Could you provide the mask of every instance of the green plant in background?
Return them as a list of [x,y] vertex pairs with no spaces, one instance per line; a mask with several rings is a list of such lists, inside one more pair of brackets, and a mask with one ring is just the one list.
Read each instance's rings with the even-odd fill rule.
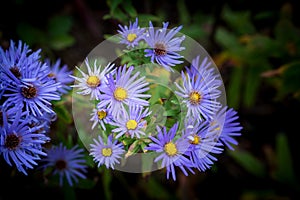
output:
[[228,7],[224,7],[222,18],[226,23],[226,27],[219,27],[215,36],[217,43],[221,45],[224,50],[215,57],[218,66],[222,66],[225,62],[230,62],[233,67],[229,80],[227,93],[229,98],[228,104],[236,108],[242,105],[248,107],[255,105],[259,90],[262,84],[267,84],[277,90],[277,100],[280,100],[289,95],[299,99],[299,93],[300,85],[298,77],[300,76],[299,69],[300,54],[299,47],[300,49],[299,29],[292,24],[291,17],[291,11],[288,3],[283,6],[275,26],[270,28],[270,33],[265,33],[255,28],[252,19],[259,21],[270,17],[271,13],[260,13],[251,18],[249,11],[231,11]]
[[73,45],[75,43],[75,39],[71,34],[71,30],[73,23],[72,16],[64,15],[53,15],[49,20],[44,28],[39,28],[35,27],[28,23],[24,22],[17,25],[17,32],[21,40],[25,41],[28,45],[33,46],[35,45],[41,47],[46,54],[52,54],[53,51],[62,50]]

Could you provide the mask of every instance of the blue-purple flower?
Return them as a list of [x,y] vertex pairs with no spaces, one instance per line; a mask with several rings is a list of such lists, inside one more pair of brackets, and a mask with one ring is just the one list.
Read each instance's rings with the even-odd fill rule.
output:
[[122,143],[119,143],[118,140],[113,140],[112,134],[110,134],[107,139],[106,144],[103,140],[101,136],[98,136],[98,140],[94,139],[94,144],[90,144],[91,148],[90,150],[90,154],[95,162],[98,163],[98,167],[100,167],[100,166],[105,164],[106,168],[110,168],[114,169],[114,165],[120,163],[121,155],[125,153],[125,151]]
[[74,82],[74,78],[70,77],[70,76],[73,72],[70,70],[69,70],[67,65],[65,63],[62,67],[61,64],[61,60],[59,59],[57,59],[55,63],[53,63],[48,59],[45,60],[45,61],[48,66],[49,66],[50,72],[48,75],[48,77],[53,78],[56,82],[60,83],[61,87],[57,90],[62,94],[67,94],[71,88],[69,85],[70,84]]
[[213,154],[218,154],[222,153],[223,149],[219,147],[222,145],[216,141],[217,136],[218,138],[218,130],[212,131],[208,130],[208,121],[201,122],[190,119],[186,121],[184,130],[183,131],[183,136],[189,140],[190,144],[188,151],[187,151],[194,165],[198,170],[203,171],[210,168],[217,159]]
[[169,71],[173,71],[171,67],[184,62],[180,59],[184,57],[177,53],[185,49],[185,47],[181,46],[182,41],[186,38],[185,37],[184,35],[180,37],[175,37],[176,34],[181,30],[182,26],[176,27],[170,30],[167,29],[169,23],[167,22],[163,23],[163,27],[162,29],[154,30],[154,28],[151,22],[149,22],[149,28],[144,38],[149,47],[149,48],[145,50],[145,55],[146,57],[150,57],[152,63],[154,63],[154,61]]
[[194,173],[192,169],[194,165],[191,161],[187,156],[187,151],[190,144],[186,138],[181,137],[179,138],[175,137],[178,130],[178,123],[177,121],[167,133],[166,126],[161,129],[157,126],[157,131],[158,133],[156,137],[150,135],[150,138],[152,141],[146,149],[146,150],[150,150],[159,153],[158,157],[155,158],[154,162],[158,162],[161,161],[161,168],[167,167],[167,179],[169,179],[170,172],[174,181],[176,178],[176,172],[175,167],[179,167],[187,177],[188,174],[185,168],[187,168],[190,172]]
[[235,137],[237,137],[241,135],[242,126],[238,120],[239,117],[237,113],[233,108],[229,108],[225,106],[219,110],[216,114],[211,122],[210,130],[214,130],[215,129],[219,130],[220,133],[218,138],[221,143],[226,146],[231,150],[235,150],[234,149],[232,145],[237,145],[238,143]]
[[122,26],[119,24],[120,31],[119,29],[118,32],[119,33],[121,34],[121,39],[120,43],[128,45],[127,46],[127,48],[137,46],[140,40],[143,39],[143,34],[145,30],[145,28],[140,28],[138,25],[138,18],[136,18],[136,20],[134,23],[130,22],[129,27],[125,25],[126,26]]
[[60,87],[60,83],[57,83],[52,79],[48,77],[49,71],[45,69],[47,65],[40,62],[32,63],[31,67],[27,69],[23,69],[22,74],[22,80],[17,80],[15,84],[8,84],[7,89],[7,93],[3,95],[8,99],[4,102],[4,106],[11,107],[18,105],[23,105],[24,109],[35,116],[42,116],[44,111],[51,114],[55,113],[52,108],[51,101],[56,100],[60,100],[61,98],[58,92],[58,88]]
[[64,182],[64,179],[66,179],[69,185],[72,186],[74,182],[78,183],[79,179],[79,178],[84,179],[86,178],[87,169],[85,157],[84,159],[84,150],[77,145],[74,146],[70,149],[69,149],[61,143],[57,146],[53,146],[49,149],[46,150],[47,156],[42,159],[42,163],[41,165],[44,169],[45,170],[49,168],[53,169],[52,174],[54,175],[58,174],[59,178],[59,185],[62,186]]
[[83,76],[81,77],[82,78],[71,75],[69,75],[77,81],[79,82],[74,85],[71,86],[79,89],[78,94],[87,95],[91,95],[89,99],[94,99],[99,100],[99,97],[101,93],[107,85],[107,82],[106,75],[112,72],[114,67],[114,64],[109,63],[102,69],[102,65],[97,65],[97,60],[95,60],[93,65],[91,69],[91,67],[88,59],[85,59],[85,64],[87,68],[87,73],[84,72],[77,67],[76,67],[81,74]]
[[183,83],[183,87],[178,85],[175,81],[175,84],[179,90],[174,92],[183,98],[182,103],[186,104],[187,110],[187,116],[191,116],[196,120],[202,121],[203,119],[208,120],[212,119],[213,115],[217,112],[220,107],[220,104],[217,100],[221,93],[218,88],[213,77],[206,77],[204,81],[197,73],[188,74],[190,73],[185,74],[182,70],[182,74],[181,72]]
[[127,69],[126,65],[119,67],[115,75],[115,80],[112,74],[109,75],[108,80],[108,87],[103,90],[103,94],[100,95],[100,100],[99,107],[107,107],[111,112],[114,117],[116,116],[125,109],[124,105],[130,106],[134,105],[143,106],[148,106],[149,102],[142,98],[150,98],[151,95],[143,93],[149,90],[149,83],[145,81],[145,77],[138,77],[140,73],[138,72],[132,74],[135,67],[131,66]]
[[99,106],[99,104],[97,104],[97,107],[92,110],[90,121],[93,121],[92,129],[94,129],[97,124],[101,126],[104,131],[106,130],[106,124],[112,123],[113,117],[109,109]]
[[148,108],[145,109],[141,106],[129,106],[129,107],[128,111],[125,110],[117,116],[116,117],[113,123],[110,123],[118,128],[113,129],[112,132],[117,133],[116,138],[118,138],[124,135],[124,134],[132,138],[135,137],[139,138],[142,136],[140,135],[145,135],[144,129],[147,122],[144,118],[151,114],[151,113]]
[[21,41],[19,41],[17,46],[13,41],[10,41],[10,46],[5,52],[0,46],[0,75],[1,73],[0,80],[2,82],[6,82],[10,84],[18,84],[19,80],[23,78],[29,78],[27,77],[23,77],[24,71],[25,69],[28,73],[32,68],[32,64],[33,65],[38,62],[39,62],[41,49],[33,52],[30,48],[29,50],[29,46]]
[[212,62],[210,61],[209,61],[208,57],[204,57],[204,58],[201,62],[200,57],[200,55],[199,55],[192,60],[192,64],[190,66],[186,67],[187,72],[190,76],[190,77],[194,76],[196,77],[198,76],[206,82],[210,80],[208,79],[214,79],[214,81],[213,83],[215,87],[218,87],[222,85],[222,80],[220,76],[217,72],[212,66]]
[[51,140],[42,133],[36,133],[42,126],[29,127],[27,121],[21,121],[20,118],[22,116],[22,112],[23,111],[19,110],[15,117],[13,122],[11,124],[8,119],[6,113],[2,113],[2,121],[3,125],[0,129],[0,155],[2,155],[7,164],[11,166],[15,165],[19,171],[27,175],[27,169],[31,169],[37,164],[36,160],[40,160],[40,156],[44,156],[47,154],[42,151],[42,146],[45,142]]

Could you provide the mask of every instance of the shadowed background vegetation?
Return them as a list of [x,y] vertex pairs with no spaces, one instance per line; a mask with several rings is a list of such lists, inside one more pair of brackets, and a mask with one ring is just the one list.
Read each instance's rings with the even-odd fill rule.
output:
[[[148,26],[149,19],[158,27],[163,21],[170,21],[170,27],[183,25],[181,32],[198,41],[207,51],[218,67],[225,85],[228,105],[238,111],[241,123],[244,128],[235,151],[227,151],[219,157],[211,170],[186,177],[179,172],[177,181],[166,180],[164,170],[156,171],[150,174],[132,174],[96,168],[90,159],[88,178],[74,187],[60,188],[42,173],[32,170],[25,176],[12,169],[1,160],[0,171],[0,199],[16,199],[20,196],[32,199],[84,199],[88,196],[97,199],[176,199],[212,199],[216,198],[249,200],[256,199],[296,199],[300,197],[300,174],[295,170],[300,169],[298,144],[300,100],[300,27],[299,16],[300,8],[296,6],[296,1],[275,1],[271,2],[242,0],[222,1],[201,1],[197,7],[193,1],[185,0],[138,1],[134,0],[123,1],[119,0],[94,1],[74,0],[53,1],[14,0],[1,4],[0,21],[0,45],[7,49],[10,40],[22,40],[35,50],[42,49],[42,55],[54,60],[59,58],[72,69],[81,63],[91,50],[110,35],[117,33],[118,24],[126,24],[138,17],[141,26]],[[70,146],[79,142],[72,118],[70,97],[66,96],[55,108],[59,119],[51,126],[51,134],[54,141],[61,141]]]

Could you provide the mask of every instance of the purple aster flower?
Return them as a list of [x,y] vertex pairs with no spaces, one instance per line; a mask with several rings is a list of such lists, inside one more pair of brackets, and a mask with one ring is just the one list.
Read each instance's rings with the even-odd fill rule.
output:
[[209,61],[207,57],[204,57],[200,64],[200,55],[197,56],[197,57],[192,60],[192,62],[191,66],[187,67],[186,68],[187,72],[190,76],[191,78],[195,73],[197,78],[197,76],[199,76],[206,82],[210,80],[208,79],[214,79],[215,81],[213,83],[215,87],[218,87],[222,85],[222,81],[220,75],[216,73],[216,72],[212,66],[211,68],[212,62]]
[[121,39],[120,43],[128,45],[127,46],[127,48],[137,46],[139,41],[142,39],[143,39],[143,34],[145,30],[145,28],[140,28],[138,25],[138,18],[136,18],[136,20],[134,23],[130,22],[129,27],[125,25],[126,26],[121,26],[119,23],[119,28],[122,29],[117,32],[121,34]]
[[235,149],[231,146],[233,145],[237,145],[238,144],[237,139],[233,138],[241,135],[242,126],[241,126],[239,121],[237,121],[239,117],[238,116],[237,112],[232,108],[228,109],[227,105],[218,111],[215,116],[211,122],[211,126],[209,129],[211,130],[216,129],[222,132],[219,135],[219,140],[223,145],[227,146],[230,150],[234,150]]
[[184,50],[186,48],[181,46],[181,42],[185,39],[185,36],[177,37],[173,37],[181,30],[182,26],[177,27],[170,30],[167,29],[169,22],[163,23],[163,28],[158,30],[154,30],[154,28],[151,22],[149,22],[149,28],[148,32],[144,38],[150,48],[145,50],[145,56],[151,58],[151,62],[154,63],[154,60],[155,61],[169,71],[172,71],[171,66],[174,66],[178,64],[183,63],[183,61],[178,59],[184,58],[177,52]]
[[19,111],[14,119],[13,123],[9,123],[6,114],[2,115],[3,126],[0,129],[0,155],[2,155],[5,161],[12,167],[12,161],[19,171],[27,175],[26,168],[32,169],[34,165],[37,165],[37,160],[40,160],[40,156],[44,156],[47,154],[42,151],[42,144],[43,144],[50,139],[43,134],[36,133],[37,130],[41,128],[40,126],[36,126],[31,128],[27,125],[29,124],[25,121],[21,122],[20,119],[22,113],[20,109]]
[[119,158],[120,160],[122,153],[123,155],[125,151],[122,143],[118,143],[118,139],[113,141],[112,134],[110,134],[107,139],[107,141],[105,144],[101,136],[98,136],[98,140],[94,139],[95,144],[90,144],[91,148],[90,151],[90,155],[93,156],[93,160],[97,163],[98,161],[98,167],[100,167],[100,166],[105,164],[106,168],[110,168],[114,169],[114,165],[120,163]]
[[188,151],[187,151],[194,165],[198,170],[203,171],[210,168],[214,162],[214,161],[218,160],[212,155],[214,154],[218,154],[222,153],[223,149],[219,147],[221,144],[217,142],[216,142],[215,138],[217,137],[218,132],[217,130],[213,131],[209,131],[208,129],[208,125],[207,121],[202,122],[196,121],[190,118],[185,124],[185,127],[183,131],[183,137],[187,138],[189,140],[190,144]]
[[1,47],[0,50],[0,72],[1,76],[0,80],[8,83],[11,84],[11,82],[17,84],[19,79],[23,78],[22,75],[24,70],[26,70],[30,69],[32,64],[38,62],[39,62],[41,49],[33,52],[32,51],[26,44],[21,41],[19,41],[17,46],[13,41],[10,41],[10,47],[5,52]]
[[152,96],[147,94],[142,93],[150,89],[148,87],[149,83],[145,81],[145,77],[138,78],[140,73],[136,72],[133,76],[132,73],[135,67],[131,66],[127,69],[125,65],[119,67],[115,75],[116,75],[115,80],[112,74],[109,75],[108,80],[108,87],[103,91],[104,93],[100,95],[100,100],[99,106],[106,107],[111,110],[111,112],[114,117],[118,115],[121,111],[125,109],[123,105],[132,106],[130,105],[148,106],[149,102],[141,98],[149,98]]
[[78,81],[78,84],[73,85],[72,87],[78,87],[80,91],[76,92],[79,94],[86,95],[92,94],[91,95],[90,99],[94,99],[99,100],[99,97],[104,88],[106,88],[107,83],[106,76],[109,73],[113,71],[114,65],[109,63],[102,71],[102,67],[101,65],[97,66],[97,61],[96,59],[93,66],[93,70],[91,67],[88,59],[85,59],[85,64],[87,68],[87,73],[86,73],[82,71],[77,67],[76,67],[82,75],[84,77],[80,78],[75,76],[70,75],[70,78],[71,77]]
[[187,107],[187,116],[191,116],[195,119],[201,121],[203,120],[203,118],[207,120],[212,119],[213,116],[220,107],[220,103],[216,101],[220,95],[220,91],[216,88],[218,87],[215,83],[215,78],[206,77],[205,80],[198,76],[194,73],[190,75],[189,73],[185,74],[182,70],[183,87],[179,86],[175,81],[175,84],[179,90],[174,92],[183,98],[182,103],[185,103]]
[[178,122],[173,125],[167,133],[166,128],[167,127],[163,127],[162,131],[158,126],[157,129],[158,134],[156,137],[150,136],[150,139],[154,142],[149,144],[149,146],[145,149],[159,153],[159,156],[153,161],[156,162],[161,161],[161,167],[167,167],[167,179],[169,179],[169,175],[171,172],[173,180],[176,180],[175,166],[179,167],[186,176],[189,176],[185,168],[187,168],[190,172],[194,173],[192,170],[193,164],[189,158],[187,157],[186,153],[190,144],[187,139],[183,138],[175,139],[176,134],[178,127]]
[[57,146],[53,146],[49,149],[46,150],[47,156],[42,159],[42,165],[41,165],[44,169],[45,170],[49,168],[53,169],[52,174],[54,175],[58,174],[59,178],[59,185],[61,186],[63,185],[64,179],[66,179],[69,185],[72,186],[74,182],[78,182],[79,178],[83,179],[87,178],[86,177],[85,173],[87,172],[86,160],[84,158],[84,150],[76,145],[70,149],[69,149],[61,143]]
[[141,106],[129,106],[128,112],[125,110],[119,115],[115,118],[114,122],[110,124],[117,126],[117,128],[113,129],[112,132],[117,133],[116,138],[118,138],[125,134],[131,137],[131,138],[136,137],[140,139],[141,135],[145,135],[144,129],[147,122],[148,121],[142,120],[146,117],[151,114],[151,113],[148,108],[145,109]]
[[50,77],[54,79],[57,82],[61,84],[61,87],[57,90],[62,94],[67,94],[71,87],[68,85],[74,82],[74,79],[71,77],[70,76],[73,72],[70,70],[68,70],[68,66],[66,64],[62,66],[61,65],[61,60],[59,59],[54,63],[50,63],[52,62],[48,59],[45,60],[46,64],[50,67],[50,72],[48,75],[48,77]]
[[97,107],[93,109],[93,112],[91,114],[92,117],[91,117],[90,121],[93,121],[92,130],[98,123],[104,129],[102,130],[106,130],[106,128],[105,124],[108,124],[112,122],[113,117],[109,109],[104,108],[98,105],[97,103]]
[[24,69],[22,73],[22,79],[17,81],[15,85],[10,83],[7,88],[8,93],[3,95],[8,99],[4,102],[4,106],[11,107],[18,105],[24,105],[25,110],[30,112],[35,116],[42,116],[44,112],[51,113],[55,113],[51,107],[51,100],[60,100],[60,96],[57,91],[60,86],[60,83],[57,83],[52,79],[48,77],[49,72],[44,68],[47,68],[47,65],[40,62],[34,62],[29,69]]

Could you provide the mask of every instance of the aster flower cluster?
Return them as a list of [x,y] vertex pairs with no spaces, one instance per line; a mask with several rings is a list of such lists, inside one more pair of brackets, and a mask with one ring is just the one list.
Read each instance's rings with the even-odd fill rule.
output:
[[[47,152],[45,151],[44,144],[51,141],[50,133],[50,125],[56,118],[56,114],[53,108],[52,102],[60,100],[63,94],[67,94],[71,88],[68,84],[74,81],[69,75],[73,73],[68,69],[67,65],[61,66],[61,60],[59,59],[53,63],[49,59],[41,60],[41,50],[34,51],[26,44],[21,41],[17,43],[11,41],[8,49],[4,49],[0,47],[0,84],[1,88],[0,99],[0,155],[8,165],[15,167],[19,171],[27,175],[28,169],[32,169],[40,163],[38,162],[47,156]],[[66,174],[68,179],[73,175]]]
[[[170,105],[173,101],[165,94],[156,101],[153,101],[156,90],[152,88],[158,85],[149,82],[141,66],[127,63],[123,60],[126,64],[118,66],[112,63],[105,65],[97,64],[97,59],[91,63],[87,58],[84,63],[84,70],[78,68],[81,75],[71,76],[77,81],[72,87],[77,88],[77,94],[87,96],[94,106],[90,113],[91,129],[101,130],[89,146],[90,154],[99,167],[103,165],[113,169],[123,160],[136,153],[155,153],[153,163],[166,170],[167,179],[171,176],[176,181],[176,168],[180,169],[184,174],[195,173],[195,169],[202,172],[210,168],[217,160],[217,156],[223,152],[225,148],[234,150],[234,146],[238,144],[236,137],[241,135],[242,126],[238,120],[238,114],[234,109],[222,104],[220,100],[222,93],[222,79],[215,71],[208,57],[199,55],[193,58],[191,63],[183,67],[185,57],[180,53],[187,48],[183,45],[186,36],[178,34],[182,26],[168,29],[169,22],[164,22],[162,28],[155,29],[150,21],[149,28],[140,28],[137,19],[128,26],[119,25],[119,44],[125,44],[124,52],[131,52],[138,49],[139,58],[163,69],[157,73],[173,73],[176,66],[180,68],[179,80],[173,80],[173,94],[178,100],[176,104],[180,106],[180,113],[167,116],[165,125],[155,124],[155,128],[151,128],[156,114],[153,109],[157,103],[165,109],[173,109]],[[167,110],[166,113],[172,113]]]

